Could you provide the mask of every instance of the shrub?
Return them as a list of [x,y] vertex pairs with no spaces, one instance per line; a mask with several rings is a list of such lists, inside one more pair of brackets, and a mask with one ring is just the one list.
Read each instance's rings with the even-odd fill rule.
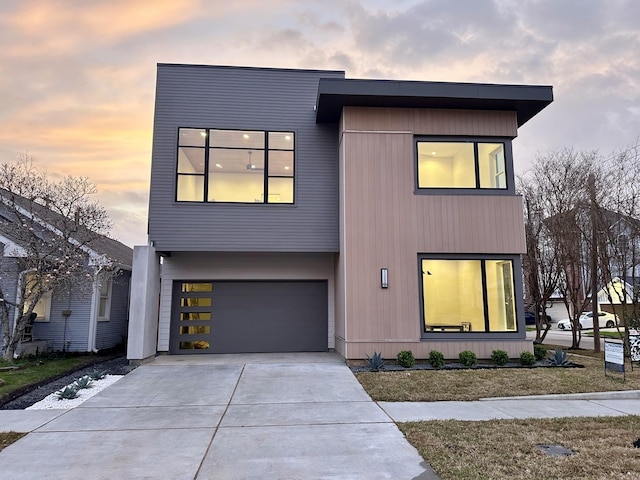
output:
[[520,354],[520,361],[521,365],[526,366],[530,366],[535,364],[536,360],[534,354],[528,351],[525,351]]
[[539,344],[534,344],[534,356],[537,362],[545,359],[547,355],[547,351],[546,348]]
[[444,367],[445,363],[444,356],[441,352],[435,350],[431,350],[429,354],[429,363],[436,369],[440,369]]
[[568,361],[567,354],[564,350],[560,349],[556,349],[553,353],[550,352],[549,360],[553,365],[562,366],[569,364],[570,362]]
[[385,362],[382,357],[381,353],[375,352],[372,357],[367,356],[366,361],[366,367],[372,372],[377,372],[384,366]]
[[503,350],[493,350],[491,355],[491,359],[493,360],[496,365],[503,366],[507,364],[509,360],[509,356],[507,352]]
[[402,350],[397,355],[397,360],[398,364],[405,368],[409,368],[413,367],[415,363],[415,359],[411,350]]
[[459,353],[459,360],[461,364],[467,367],[471,367],[475,365],[477,362],[477,357],[475,353],[471,351],[467,350],[466,350]]

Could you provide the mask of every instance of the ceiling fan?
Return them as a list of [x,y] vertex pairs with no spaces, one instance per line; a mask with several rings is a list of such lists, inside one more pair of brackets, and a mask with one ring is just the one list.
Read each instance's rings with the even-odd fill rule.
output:
[[256,165],[252,163],[251,158],[253,152],[251,151],[246,152],[248,153],[249,159],[247,164],[246,167],[247,170],[258,171],[264,171],[264,169],[263,167],[259,167]]

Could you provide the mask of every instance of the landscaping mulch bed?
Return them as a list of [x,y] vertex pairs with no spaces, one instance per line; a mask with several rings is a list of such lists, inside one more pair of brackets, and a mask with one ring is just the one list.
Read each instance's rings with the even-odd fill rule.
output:
[[128,361],[124,355],[103,361],[84,366],[76,371],[64,375],[44,384],[37,386],[33,386],[26,388],[24,392],[19,392],[19,395],[1,405],[0,410],[19,410],[24,409],[40,401],[49,395],[72,383],[78,378],[89,374],[95,370],[104,371],[108,374],[115,375],[125,375],[136,367],[129,365]]
[[[531,365],[523,365],[518,362],[510,362],[505,365],[501,366],[491,363],[480,363],[470,367],[465,366],[460,363],[454,362],[445,364],[444,367],[437,369],[427,363],[416,363],[412,368],[406,368],[393,363],[387,363],[379,370],[382,372],[405,371],[444,370],[476,370],[499,369],[523,369],[546,368],[585,368],[580,364],[572,362],[564,365],[555,365],[547,360],[543,360]],[[353,373],[370,372],[369,368],[363,365],[351,365],[350,368]]]

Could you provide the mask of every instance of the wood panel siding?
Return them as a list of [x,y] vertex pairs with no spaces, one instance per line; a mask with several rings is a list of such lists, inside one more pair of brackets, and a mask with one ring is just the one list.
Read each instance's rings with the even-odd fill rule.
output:
[[[337,124],[316,125],[314,108],[319,77],[344,78],[344,72],[179,65],[159,65],[157,75],[149,212],[149,239],[159,251],[266,251],[337,252],[338,248]],[[199,203],[175,202],[175,193],[178,129],[181,127],[256,130],[291,131],[295,132],[295,205]]]
[[[459,344],[468,344],[481,356],[490,351],[483,341],[461,342],[450,340],[442,342],[421,341],[418,260],[419,253],[447,254],[519,254],[525,252],[524,229],[521,197],[514,195],[424,195],[415,193],[415,168],[414,135],[516,136],[516,117],[514,112],[439,111],[406,109],[371,109],[346,107],[343,112],[340,152],[341,236],[340,251],[337,286],[344,280],[344,294],[338,294],[338,305],[343,299],[346,303],[344,318],[337,314],[339,336],[335,346],[347,358],[362,358],[381,349],[393,356],[404,346],[418,352],[447,349],[448,355],[457,356]],[[488,341],[487,345],[503,344],[506,350],[514,354],[523,351],[524,330],[514,336]],[[389,288],[382,289],[380,283],[380,268],[388,268]]]
[[416,135],[443,135],[488,136],[513,138],[517,136],[517,117],[515,112],[464,110],[387,108],[344,107],[343,114],[342,132],[346,131],[409,132]]

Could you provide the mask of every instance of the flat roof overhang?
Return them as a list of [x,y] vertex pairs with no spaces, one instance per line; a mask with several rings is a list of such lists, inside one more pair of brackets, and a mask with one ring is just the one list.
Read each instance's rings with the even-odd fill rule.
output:
[[316,123],[335,123],[339,121],[343,107],[349,106],[368,107],[459,109],[471,110],[516,111],[519,128],[553,101],[552,86],[513,85],[435,82],[378,80],[320,78],[316,106]]

